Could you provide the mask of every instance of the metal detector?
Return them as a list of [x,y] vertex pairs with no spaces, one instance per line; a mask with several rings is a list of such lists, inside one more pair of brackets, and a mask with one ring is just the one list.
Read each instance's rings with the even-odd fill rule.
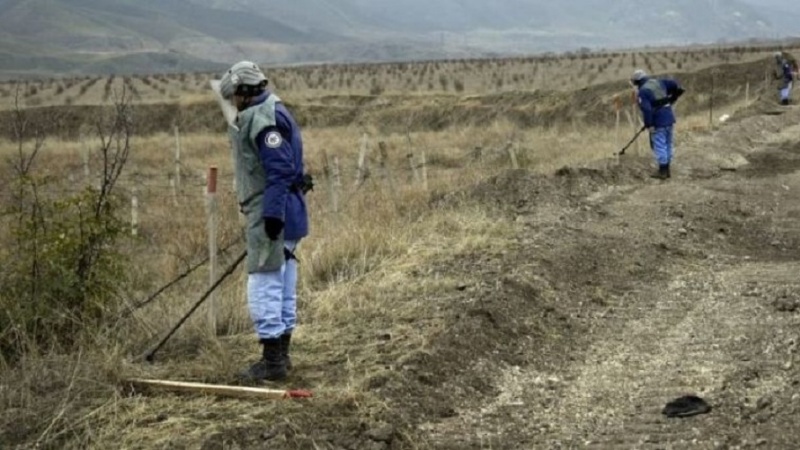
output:
[[642,127],[634,136],[634,137],[616,154],[620,156],[625,154],[625,152],[638,138],[647,128],[646,127]]
[[245,249],[237,258],[209,289],[207,290],[199,300],[178,322],[160,342],[156,346],[156,347],[145,355],[145,361],[152,363],[156,354],[195,311],[205,302],[212,292],[216,290],[227,277],[233,273],[241,262],[245,259],[247,253]]

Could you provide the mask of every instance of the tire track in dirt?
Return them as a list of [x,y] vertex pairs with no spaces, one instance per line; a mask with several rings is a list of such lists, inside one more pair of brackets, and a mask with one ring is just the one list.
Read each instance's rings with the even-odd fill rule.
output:
[[[661,407],[672,398],[689,393],[713,397],[741,364],[741,355],[756,350],[746,345],[765,328],[791,326],[797,322],[779,322],[759,305],[740,295],[740,286],[731,283],[730,271],[739,270],[745,260],[723,255],[702,262],[678,259],[669,268],[674,275],[668,283],[645,283],[646,288],[619,304],[613,318],[593,337],[596,342],[587,352],[586,359],[565,376],[575,380],[558,395],[562,399],[549,421],[556,426],[542,442],[553,448],[579,446],[602,449],[625,448],[663,448],[671,446],[699,445],[706,438],[711,448],[725,440],[716,435],[705,435],[697,430],[708,419],[700,418],[693,422],[683,422],[665,419],[660,413]],[[697,194],[707,185],[719,182],[700,182],[694,187],[672,188],[666,193],[648,187],[628,196],[617,215],[623,217],[638,213],[648,217],[657,217],[656,211],[644,212],[655,201],[659,208],[691,199],[717,204],[717,210],[703,203],[699,213],[726,219],[731,215],[720,208],[731,194]],[[781,187],[764,185],[749,192],[752,202],[791,182],[782,178]],[[776,369],[786,363],[785,358],[760,358],[759,367]],[[724,244],[704,244],[708,251],[724,251]],[[760,252],[764,260],[779,256],[768,250]],[[773,228],[788,224],[775,217],[770,221]],[[769,245],[759,232],[750,237]],[[732,246],[737,251],[748,251],[735,240]],[[786,273],[787,269],[778,264],[777,269]],[[751,270],[760,266],[748,263]],[[790,231],[797,235],[799,230],[795,227]],[[692,247],[704,245],[692,242]]]
[[[737,144],[734,151],[752,162],[733,173],[708,173],[717,160],[712,153],[732,151],[721,139],[689,141],[690,162],[704,162],[702,177],[690,166],[668,185],[645,183],[597,193],[587,203],[602,213],[587,221],[581,209],[565,212],[581,239],[619,244],[621,264],[644,265],[643,275],[625,284],[607,266],[602,254],[608,247],[588,248],[574,245],[575,234],[551,229],[533,239],[555,239],[548,252],[539,252],[538,257],[557,261],[550,272],[555,286],[568,290],[567,297],[579,297],[591,288],[617,293],[597,315],[587,311],[584,303],[566,299],[558,307],[569,317],[590,317],[585,336],[576,337],[573,347],[564,349],[562,369],[548,372],[537,367],[508,367],[495,379],[499,395],[478,410],[466,410],[430,430],[435,448],[592,448],[601,449],[734,448],[756,444],[778,449],[800,440],[800,431],[790,424],[794,413],[800,409],[800,379],[792,362],[797,348],[800,300],[787,293],[797,292],[796,274],[800,273],[800,230],[793,215],[800,210],[800,200],[791,193],[800,190],[800,164],[795,165],[795,154],[800,147],[800,134],[785,126],[798,121],[797,109],[780,116],[753,116],[726,130]],[[660,410],[667,401],[690,392],[708,399],[714,408],[711,414],[683,420],[665,419]],[[756,149],[747,147],[767,131],[781,129],[783,142],[773,142]],[[580,271],[558,275],[583,257]],[[764,288],[760,295],[745,295],[753,282]],[[533,209],[531,215],[555,216],[549,208]],[[749,131],[759,136],[746,139],[738,135]],[[789,307],[780,306],[781,296],[789,298]],[[564,251],[584,253],[565,257]],[[661,262],[654,263],[653,251]]]
[[[671,398],[690,393],[708,398],[722,388],[727,377],[738,369],[741,360],[736,356],[741,344],[763,327],[787,325],[769,321],[758,307],[739,295],[732,285],[722,282],[721,278],[727,278],[725,272],[698,271],[687,275],[676,277],[664,291],[656,288],[645,295],[658,298],[651,311],[631,322],[622,317],[609,324],[609,329],[620,328],[620,335],[599,343],[589,351],[587,362],[574,369],[578,372],[576,379],[561,395],[564,399],[550,420],[559,425],[545,443],[554,448],[566,444],[602,449],[631,448],[662,448],[666,445],[696,445],[705,438],[719,438],[700,434],[692,429],[707,418],[682,422],[664,418],[660,413],[661,407]],[[761,359],[761,366],[782,367],[785,359]],[[619,315],[632,317],[641,316],[640,308],[625,308]]]

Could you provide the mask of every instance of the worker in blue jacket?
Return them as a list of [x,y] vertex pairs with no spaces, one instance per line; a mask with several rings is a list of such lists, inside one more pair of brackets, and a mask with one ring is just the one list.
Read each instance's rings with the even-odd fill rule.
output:
[[248,273],[247,294],[250,314],[258,338],[263,347],[262,358],[242,374],[248,380],[258,381],[263,380],[275,381],[284,379],[292,365],[289,355],[292,333],[296,325],[297,249],[300,241],[309,234],[309,220],[304,196],[313,185],[310,178],[304,173],[303,144],[300,129],[291,114],[276,95],[267,90],[268,79],[254,62],[244,61],[233,65],[220,80],[220,95],[234,105],[238,112],[235,121],[229,125],[229,135],[232,146],[237,199],[242,212],[246,217],[247,269]]
[[644,70],[635,70],[630,82],[636,87],[638,92],[637,96],[644,124],[643,129],[648,129],[650,133],[650,141],[658,166],[658,172],[652,177],[664,180],[671,177],[670,167],[673,156],[673,129],[676,121],[672,106],[685,91],[675,80],[651,78]]
[[775,73],[775,78],[779,80],[779,87],[780,103],[783,105],[789,105],[793,85],[794,71],[793,65],[783,52],[778,51],[774,54],[777,67]]

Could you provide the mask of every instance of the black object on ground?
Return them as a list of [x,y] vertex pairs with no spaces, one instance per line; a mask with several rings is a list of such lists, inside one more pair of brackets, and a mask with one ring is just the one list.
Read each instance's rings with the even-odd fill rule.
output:
[[666,416],[672,418],[680,418],[689,417],[697,415],[709,413],[712,408],[706,401],[699,397],[691,395],[687,395],[674,400],[670,402],[663,408],[662,413]]

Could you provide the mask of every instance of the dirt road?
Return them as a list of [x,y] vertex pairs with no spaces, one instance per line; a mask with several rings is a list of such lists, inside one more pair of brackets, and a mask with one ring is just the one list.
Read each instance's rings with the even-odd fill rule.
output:
[[[486,202],[502,198],[501,212],[520,226],[515,249],[501,260],[488,258],[455,266],[454,270],[481,274],[465,295],[467,326],[454,319],[454,332],[475,344],[455,356],[471,362],[469,372],[450,372],[439,388],[457,390],[457,386],[474,386],[472,400],[454,400],[452,413],[421,425],[419,446],[435,448],[594,448],[598,449],[757,448],[791,449],[800,447],[800,373],[798,355],[800,340],[800,130],[800,110],[761,106],[746,118],[727,124],[712,134],[679,138],[674,178],[666,183],[645,178],[649,160],[644,157],[605,162],[598,169],[564,170],[551,180],[520,172],[507,174],[463,196],[461,202]],[[705,398],[713,408],[709,414],[683,419],[667,419],[660,411],[667,402],[686,393]],[[443,337],[441,350],[453,344]]]

